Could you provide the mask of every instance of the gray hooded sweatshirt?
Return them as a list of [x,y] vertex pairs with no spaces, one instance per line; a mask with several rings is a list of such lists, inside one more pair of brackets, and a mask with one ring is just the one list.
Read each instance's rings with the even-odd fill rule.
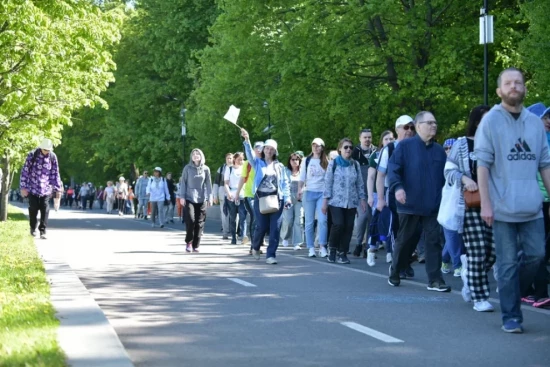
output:
[[[206,201],[212,202],[212,194],[211,173],[209,168],[205,164],[205,157],[203,152],[199,149],[193,149],[190,156],[190,162],[184,167],[181,178],[180,185],[179,197],[196,204],[202,203]],[[191,157],[194,151],[198,151],[201,156],[201,160],[198,166],[194,164]]]
[[495,220],[505,222],[524,222],[542,218],[542,206],[543,198],[537,183],[537,171],[550,168],[550,156],[547,144],[545,131],[541,119],[524,108],[517,120],[504,108],[500,105],[495,105],[483,118],[475,135],[474,152],[478,166],[489,168],[489,191]]

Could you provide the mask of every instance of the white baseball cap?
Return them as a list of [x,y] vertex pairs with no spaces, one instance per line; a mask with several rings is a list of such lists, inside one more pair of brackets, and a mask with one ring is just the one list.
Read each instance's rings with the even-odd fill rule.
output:
[[325,144],[324,141],[320,138],[315,138],[312,142],[311,144],[313,145],[314,144],[318,144],[316,145],[323,146],[324,148]]
[[154,171],[157,171],[162,172],[162,168],[157,166],[158,167],[155,167]]
[[276,141],[272,139],[265,140],[264,147],[268,146],[273,148],[274,149],[276,154],[277,154],[277,148],[278,146]]
[[397,119],[395,124],[395,128],[409,124],[414,122],[413,118],[408,115],[402,115]]
[[119,181],[125,181],[125,179],[122,175],[119,179]]
[[51,151],[53,150],[53,144],[51,140],[46,138],[44,138],[39,146],[40,149]]

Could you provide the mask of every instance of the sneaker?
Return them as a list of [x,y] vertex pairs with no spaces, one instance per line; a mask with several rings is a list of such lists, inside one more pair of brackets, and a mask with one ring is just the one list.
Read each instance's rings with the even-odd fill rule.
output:
[[266,264],[268,264],[272,265],[277,264],[277,260],[273,257],[270,257],[266,259]]
[[172,220],[171,218],[170,223],[172,223],[173,225],[174,221],[173,218]]
[[425,257],[421,256],[418,257],[418,261],[420,264],[424,264],[425,262]]
[[330,250],[329,248],[329,253],[327,259],[327,261],[331,263],[335,263],[336,259],[336,250],[331,248]]
[[297,245],[296,245],[292,248],[296,251],[301,250],[301,246],[299,244]]
[[380,250],[384,249],[386,245],[385,241],[380,241],[382,242],[377,242],[377,248]]
[[405,271],[406,277],[409,278],[414,278],[415,274],[414,270],[409,264],[409,266]]
[[340,252],[337,257],[336,262],[340,264],[350,264],[350,262],[345,252]]
[[248,236],[244,236],[242,240],[242,245],[247,245],[250,241]]
[[445,274],[447,274],[451,272],[451,265],[448,263],[442,263],[441,268],[441,272]]
[[459,269],[455,269],[453,275],[453,276],[459,278],[457,277],[461,277],[462,269],[463,268],[457,268]]
[[528,304],[532,304],[531,305],[535,303],[535,297],[531,295],[526,297],[521,298],[521,301]]
[[386,256],[386,263],[391,263],[392,261],[392,253],[387,253]]
[[447,285],[442,280],[440,281],[435,281],[430,283],[427,288],[428,290],[440,292],[449,292],[451,291],[451,287]]
[[41,232],[40,235],[40,239],[45,239],[43,240],[47,239],[46,233],[45,232]]
[[515,320],[509,320],[503,323],[502,330],[508,333],[523,333],[523,328],[521,324]]
[[467,285],[463,285],[461,292],[462,297],[465,302],[471,302],[471,292],[468,286]]
[[237,245],[236,241],[232,240],[234,241],[231,241],[230,245]]
[[198,248],[195,248],[191,251],[194,253],[199,253],[200,252]]
[[309,257],[311,258],[316,257],[315,249],[313,248],[309,248],[308,258]]
[[229,237],[227,236],[222,236],[222,240],[229,240]]
[[479,312],[492,312],[494,311],[494,307],[486,300],[482,300],[484,301],[478,301],[474,302],[474,304],[473,309]]
[[320,246],[320,257],[323,258],[327,257],[328,255],[328,253],[325,246]]
[[189,242],[189,244],[187,244],[186,248],[186,252],[191,252],[192,250],[192,246]]
[[164,228],[164,224],[162,224],[161,223],[160,228]]
[[391,264],[389,267],[389,273],[388,284],[394,287],[396,287],[400,285],[400,278],[392,275],[392,271],[393,271]]
[[356,257],[360,257],[363,250],[363,245],[361,244],[357,244],[353,252],[353,256]]
[[400,271],[399,274],[399,278],[402,279],[406,279],[407,277],[406,272],[404,271]]
[[258,250],[252,249],[252,257],[253,255],[254,259],[259,260],[260,258],[260,252]]
[[550,298],[542,298],[533,303],[533,307],[540,308],[546,308],[550,307]]
[[30,230],[30,234],[32,237],[36,237],[36,230],[32,231],[34,230]]
[[282,244],[284,247],[288,247],[289,245],[289,244],[288,240],[284,240],[283,239]]
[[148,217],[146,216],[143,217],[144,220],[148,220]]
[[376,265],[376,256],[374,251],[368,250],[367,253],[367,259],[366,261],[368,266],[372,266],[371,267]]

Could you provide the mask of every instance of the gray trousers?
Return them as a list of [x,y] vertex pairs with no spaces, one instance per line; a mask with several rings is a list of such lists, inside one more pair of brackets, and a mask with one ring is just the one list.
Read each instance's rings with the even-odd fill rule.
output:
[[153,224],[156,224],[157,216],[159,220],[158,223],[160,225],[164,225],[165,223],[164,201],[151,201],[151,220]]
[[356,234],[357,246],[368,242],[368,238],[364,238],[367,234],[370,223],[372,219],[372,211],[368,206],[366,211],[362,211],[361,205],[357,209],[357,216],[355,219]]

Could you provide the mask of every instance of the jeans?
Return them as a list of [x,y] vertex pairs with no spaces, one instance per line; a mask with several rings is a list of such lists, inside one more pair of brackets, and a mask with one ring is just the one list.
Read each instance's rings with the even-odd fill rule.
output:
[[254,208],[256,219],[256,230],[253,237],[253,248],[258,251],[259,250],[264,238],[269,230],[269,244],[266,253],[266,258],[276,257],[276,251],[278,247],[280,238],[280,231],[282,223],[282,212],[284,209],[282,200],[279,200],[279,209],[277,212],[269,214],[261,214],[259,208],[259,200],[254,200]]
[[151,220],[153,225],[157,224],[156,223],[157,215],[159,219],[159,225],[164,225],[165,221],[164,212],[164,201],[151,201]]
[[167,223],[174,218],[175,204],[175,199],[174,201],[170,200],[169,204],[165,206],[165,223]]
[[399,213],[399,229],[393,252],[392,270],[392,276],[398,276],[400,271],[406,270],[410,265],[410,261],[412,252],[417,245],[419,240],[418,229],[420,223],[424,230],[423,234],[425,242],[425,266],[429,284],[436,281],[443,282],[441,271],[442,251],[442,246],[440,240],[440,227],[436,215],[430,216],[423,216]]
[[206,217],[206,210],[207,206],[206,202],[200,203],[194,203],[187,201],[184,208],[186,225],[186,231],[185,242],[188,244],[192,244],[193,249],[197,249],[200,245],[200,241],[202,236],[203,231]]
[[38,227],[40,234],[45,234],[49,215],[49,202],[50,196],[44,196],[40,197],[29,193],[28,197],[29,203],[29,213],[30,227],[31,231],[35,231],[37,227],[37,217],[39,211],[40,213],[40,223]]
[[254,210],[254,198],[250,198],[248,197],[243,200],[245,201],[244,202],[245,208],[248,214],[250,219],[250,224],[249,222],[250,230],[249,228],[251,246],[250,248],[251,250],[254,242],[254,237],[256,230],[256,216]]
[[306,243],[308,248],[314,248],[315,234],[314,222],[317,215],[317,228],[319,239],[319,244],[322,246],[326,246],[327,242],[327,216],[321,212],[323,201],[323,193],[321,192],[305,191],[305,199],[302,204],[303,204],[305,216],[305,233]]
[[354,220],[357,210],[356,208],[343,208],[331,206],[329,205],[328,209],[330,210],[332,221],[330,240],[330,248],[342,253],[347,254],[353,232]]
[[104,200],[102,199],[98,199],[99,204],[100,208],[100,210],[103,210],[104,202]]
[[142,213],[144,217],[147,217],[148,208],[149,198],[147,197],[143,197],[145,198],[140,198],[138,202],[138,207],[137,211],[138,215]]
[[462,264],[460,258],[463,252],[464,245],[462,237],[457,231],[454,231],[443,228],[445,239],[445,245],[443,249],[442,258],[442,262],[447,263],[451,263],[454,270],[461,268]]
[[225,193],[225,189],[223,186],[219,188],[219,202],[221,214],[220,219],[221,217],[222,225],[222,230],[223,236],[230,236],[229,213],[224,215],[224,206],[226,199]]
[[[522,324],[523,318],[521,307],[521,297],[532,284],[536,273],[544,256],[545,239],[544,234],[544,222],[542,218],[526,222],[513,223],[494,221],[493,230],[496,252],[496,262],[498,273],[497,279],[503,323],[513,319]],[[521,250],[523,252],[521,263],[518,254]]]
[[281,235],[282,239],[287,241],[293,245],[300,245],[303,241],[303,234],[302,230],[301,221],[302,202],[297,201],[296,197],[292,196],[291,198],[293,207],[287,210],[283,210],[283,220],[282,224]]
[[88,196],[86,195],[82,196],[81,195],[80,201],[81,199],[81,206],[83,210],[87,210],[86,209],[88,198]]
[[238,205],[233,201],[228,201],[229,209],[229,218],[231,238],[231,243],[236,245],[237,239],[237,213],[238,215],[238,225],[243,238],[246,234],[246,216],[247,214],[244,202],[244,200],[240,200]]

